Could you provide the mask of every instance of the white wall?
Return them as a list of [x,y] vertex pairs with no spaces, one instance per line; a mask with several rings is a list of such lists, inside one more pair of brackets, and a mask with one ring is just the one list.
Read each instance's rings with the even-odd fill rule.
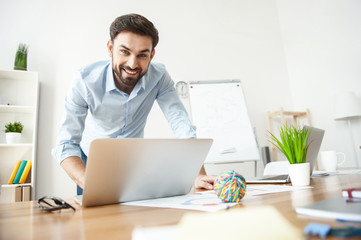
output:
[[[304,82],[307,74],[309,86],[316,85],[313,94],[323,92],[321,99],[331,99],[331,94],[325,93],[325,85],[312,80],[327,70],[323,78],[324,84],[332,76],[332,92],[346,87],[343,82],[350,81],[347,87],[355,90],[356,80],[350,80],[350,76],[360,79],[360,70],[356,70],[356,57],[360,58],[360,47],[354,41],[345,46],[349,54],[343,55],[340,49],[337,57],[347,56],[341,66],[355,66],[352,73],[342,74],[342,69],[337,71],[337,77],[332,73],[337,63],[317,61],[319,68],[313,67],[313,72],[295,65],[302,64],[309,68],[311,64],[306,53],[301,60],[294,50],[298,48],[295,42],[288,39],[300,31],[305,35],[314,28],[312,18],[299,23],[294,30],[292,23],[297,21],[297,14],[301,14],[299,7],[308,9],[312,2],[296,1],[280,1],[258,0],[254,1],[238,0],[221,1],[217,0],[183,1],[140,0],[68,1],[16,0],[10,1],[0,0],[0,69],[12,69],[16,49],[19,42],[24,42],[30,45],[28,61],[28,71],[39,71],[41,87],[38,141],[37,197],[45,195],[56,195],[62,197],[72,197],[75,193],[75,186],[51,156],[50,151],[55,146],[57,131],[63,110],[63,100],[75,70],[84,65],[96,60],[107,59],[106,44],[109,26],[117,16],[131,12],[143,14],[153,22],[160,32],[160,43],[156,50],[155,60],[166,64],[168,70],[175,81],[227,79],[237,78],[242,80],[252,125],[256,127],[261,145],[266,145],[266,131],[267,127],[266,112],[277,110],[282,106],[286,109],[310,108],[315,125],[324,126],[331,130],[325,141],[330,148],[346,146],[337,150],[348,152],[352,151],[342,142],[348,138],[341,123],[338,125],[329,119],[329,110],[323,108],[324,104],[309,100],[310,94],[300,93],[298,85]],[[345,3],[334,1],[328,8],[337,13],[332,21],[337,23],[340,18],[350,31],[343,31],[344,39],[359,37],[360,16],[354,16],[354,20],[347,20],[350,10],[353,14],[361,10],[358,2],[349,1]],[[159,136],[167,136],[170,130],[162,126],[164,120],[160,111],[152,114],[147,130],[148,136],[157,135],[154,129],[160,131]],[[312,45],[313,37],[303,36],[309,42],[305,50],[313,53],[312,61],[329,59]],[[315,19],[325,3],[314,4],[315,10],[308,14]],[[328,40],[328,35],[320,31],[317,36]],[[338,11],[340,5],[346,5],[345,11]],[[340,137],[339,141],[333,141],[334,136]],[[354,58],[348,58],[352,53],[356,54]],[[332,49],[333,38],[329,46]],[[341,24],[337,29],[344,29]],[[326,17],[333,16],[329,12]]]
[[313,125],[326,130],[325,137],[320,150],[333,150],[345,152],[348,157],[343,167],[350,167],[355,166],[355,158],[354,149],[358,149],[356,153],[361,167],[361,119],[351,120],[352,129],[355,140],[355,146],[352,146],[351,135],[346,121],[337,121],[333,120],[334,112],[334,103],[336,95],[349,91],[354,92],[361,104],[361,14],[361,0],[349,0],[345,1],[339,0],[316,0],[297,1],[277,0],[283,44],[285,51],[293,103],[295,109],[301,109],[310,108]]

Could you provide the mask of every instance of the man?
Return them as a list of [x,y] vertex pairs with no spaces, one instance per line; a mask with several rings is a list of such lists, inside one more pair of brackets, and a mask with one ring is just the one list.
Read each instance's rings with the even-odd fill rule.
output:
[[[65,115],[59,133],[59,143],[53,150],[53,155],[71,178],[78,186],[78,194],[81,194],[85,179],[85,166],[90,143],[94,138],[136,138],[143,137],[147,117],[156,99],[177,138],[193,138],[197,135],[189,120],[186,110],[180,101],[174,88],[174,83],[163,65],[151,62],[155,53],[155,48],[158,42],[158,32],[152,23],[142,16],[133,14],[117,17],[110,27],[110,39],[107,44],[108,52],[112,60],[97,62],[85,67],[77,72],[72,86],[65,99]],[[213,189],[214,176],[206,176],[203,167],[195,181],[195,188]]]

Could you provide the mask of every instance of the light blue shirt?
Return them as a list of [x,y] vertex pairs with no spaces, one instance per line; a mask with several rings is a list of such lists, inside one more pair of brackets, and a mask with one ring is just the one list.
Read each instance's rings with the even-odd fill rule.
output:
[[166,70],[164,65],[157,63],[151,63],[146,74],[139,80],[130,95],[123,92],[116,88],[113,76],[111,60],[94,63],[77,71],[72,86],[65,99],[65,114],[59,131],[58,140],[58,145],[53,149],[52,154],[59,163],[66,158],[72,156],[76,156],[81,157],[81,149],[88,156],[90,142],[95,139],[100,138],[140,138],[144,137],[144,130],[147,117],[156,99],[172,129],[176,138],[192,138],[196,137],[196,132],[189,119],[186,111],[178,96],[174,87],[174,83]]

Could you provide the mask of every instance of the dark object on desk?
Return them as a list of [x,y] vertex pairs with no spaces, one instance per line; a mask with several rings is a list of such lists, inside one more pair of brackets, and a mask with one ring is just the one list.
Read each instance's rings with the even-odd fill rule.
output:
[[264,146],[266,147],[262,147],[261,150],[261,155],[263,163],[263,166],[266,166],[270,161],[271,163],[270,155],[270,151],[268,146]]
[[48,212],[55,211],[63,209],[71,209],[75,211],[76,209],[72,206],[60,198],[45,196],[39,199],[38,200],[38,204],[41,209]]
[[344,220],[351,221],[361,222],[361,202],[347,202],[345,198],[329,198],[324,200],[313,203],[312,204],[300,207],[296,207],[296,211],[298,214],[302,214],[316,217],[336,219],[340,219]]
[[361,229],[359,228],[353,227],[349,227],[347,228],[332,228],[330,234],[330,235],[335,236],[341,238],[354,237],[361,236]]

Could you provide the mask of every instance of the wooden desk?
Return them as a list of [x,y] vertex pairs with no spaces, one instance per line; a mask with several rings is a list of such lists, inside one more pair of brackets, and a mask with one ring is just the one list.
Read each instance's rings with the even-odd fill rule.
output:
[[[64,210],[60,212],[48,213],[44,212],[39,209],[36,201],[7,204],[0,204],[0,239],[108,239],[131,239],[131,234],[134,227],[138,226],[151,227],[149,226],[172,225],[177,224],[184,214],[191,211],[185,210],[127,206],[119,204],[88,208],[82,208],[72,200],[67,201],[77,208],[76,212],[69,210]],[[263,205],[271,205],[278,209],[288,220],[302,230],[310,221],[330,224],[333,226],[340,226],[336,221],[325,219],[319,219],[298,215],[294,211],[295,207],[307,204],[330,197],[336,197],[341,196],[341,190],[345,188],[357,187],[361,187],[361,175],[341,175],[313,178],[311,180],[312,189],[265,195],[253,201],[242,204],[238,207],[258,206]]]

